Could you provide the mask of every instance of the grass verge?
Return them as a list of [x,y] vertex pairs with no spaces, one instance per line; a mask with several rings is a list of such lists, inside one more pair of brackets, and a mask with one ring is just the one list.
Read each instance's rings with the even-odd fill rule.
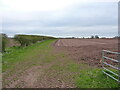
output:
[[[26,47],[12,47],[7,49],[6,51],[7,52],[3,54],[2,59],[3,68],[2,69],[3,72],[7,71],[9,69],[14,68],[14,64],[15,66],[17,62],[18,64],[24,62],[33,60],[35,61],[39,59],[37,58],[41,58],[37,56],[40,55],[42,55],[40,56],[47,54],[46,56],[50,54],[46,53],[48,52],[52,49],[51,48],[50,44],[56,40],[48,40],[41,43],[39,43]],[[50,56],[49,58],[51,58]]]

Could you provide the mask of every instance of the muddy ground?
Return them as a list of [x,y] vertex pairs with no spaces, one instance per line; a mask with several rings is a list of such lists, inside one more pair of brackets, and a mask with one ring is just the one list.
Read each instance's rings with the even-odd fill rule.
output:
[[[116,51],[114,52],[118,51],[118,40],[116,39],[61,39],[57,41],[56,42],[54,45],[57,50],[58,48],[58,51],[64,51],[69,56],[73,59],[78,61],[83,62],[86,64],[91,65],[89,66],[94,66],[101,67],[102,54],[102,50],[105,50]],[[106,56],[116,59],[117,59],[117,56],[116,56],[112,54],[106,54]],[[113,64],[117,64],[115,63],[114,63],[108,60],[107,62]]]

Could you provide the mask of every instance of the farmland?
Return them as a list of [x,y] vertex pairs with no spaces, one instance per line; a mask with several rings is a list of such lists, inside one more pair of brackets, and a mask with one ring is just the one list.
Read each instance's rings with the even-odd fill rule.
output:
[[103,49],[108,50],[114,51],[118,51],[118,40],[116,39],[62,39],[58,40],[55,44],[56,48],[60,50],[65,51],[68,55],[69,56],[75,60],[78,61],[83,62],[89,65],[94,66],[101,67],[101,63],[100,62],[102,55],[102,53],[101,53]]
[[81,90],[82,88],[89,89],[113,89],[118,90],[120,87],[120,40],[119,42],[120,36],[120,22],[120,18],[118,18],[120,15],[120,2],[117,0],[109,0],[105,1],[97,0],[0,0],[1,13],[0,30],[0,76],[0,89],[4,90],[8,90],[31,89],[36,89],[41,90],[48,89],[63,90],[61,89],[70,90]]
[[62,88],[76,88],[74,87],[83,88],[104,88],[117,87],[118,85],[115,81],[105,75],[101,72],[101,61],[100,63],[101,57],[101,49],[105,49],[113,51],[117,51],[118,50],[117,45],[117,39],[61,39],[55,40],[57,39],[50,39],[52,40],[47,40],[33,44],[33,45],[25,47],[21,47],[15,46],[17,47],[11,47],[6,49],[6,53],[3,54],[3,87],[12,88],[57,88],[55,87]]

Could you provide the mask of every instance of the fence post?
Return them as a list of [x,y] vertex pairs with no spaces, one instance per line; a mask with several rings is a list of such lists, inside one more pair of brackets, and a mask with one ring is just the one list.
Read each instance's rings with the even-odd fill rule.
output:
[[[118,81],[118,86],[120,89],[120,70],[118,70],[118,77],[119,83]],[[118,65],[118,69],[120,69],[120,52],[118,55],[118,62],[119,60]]]
[[104,62],[103,64],[104,60],[104,50],[102,50],[102,69],[104,66]]

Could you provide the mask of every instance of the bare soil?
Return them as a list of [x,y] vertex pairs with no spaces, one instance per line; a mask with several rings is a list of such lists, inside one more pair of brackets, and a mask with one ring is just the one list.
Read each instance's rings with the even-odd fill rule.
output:
[[[29,63],[28,61],[24,62],[24,66],[23,64],[19,64],[23,66],[21,67],[22,66],[17,65],[16,68],[17,69],[15,74],[13,75],[11,75],[6,78],[4,74],[7,74],[8,76],[8,73],[3,73],[4,79],[4,83],[5,81],[7,82],[2,84],[4,84],[3,87],[8,88],[74,88],[76,87],[74,81],[74,74],[76,74],[77,73],[70,72],[63,69],[62,71],[61,69],[61,67],[65,67],[71,59],[71,58],[77,63],[84,63],[90,65],[90,66],[101,67],[101,61],[100,63],[101,57],[101,51],[104,49],[113,51],[117,51],[118,50],[117,43],[117,39],[62,39],[58,40],[53,44],[54,48],[55,49],[51,51],[47,54],[49,54],[53,57],[56,57],[53,61],[46,63],[45,62],[41,63],[40,60],[44,60],[45,57],[46,59],[46,55],[39,55],[38,53],[37,57],[39,58],[37,62],[32,61],[30,62],[36,65],[33,65],[27,69],[22,69],[22,67],[27,66]],[[60,52],[64,52],[66,53],[65,56],[60,55],[59,57]],[[58,67],[58,69],[56,69],[52,68],[57,66],[61,66],[60,67],[60,68]],[[20,74],[18,76],[17,72],[21,71],[19,70],[22,70]],[[78,69],[83,69],[86,67],[81,67]],[[67,58],[68,60],[65,59]],[[17,68],[18,66],[18,70]],[[112,58],[112,55],[111,56]],[[66,57],[67,56],[69,57]]]
[[20,46],[20,43],[17,41],[11,38],[8,38],[8,40],[7,47]]
[[[103,48],[105,50],[116,51],[114,52],[118,51],[118,40],[116,39],[61,39],[57,41],[54,45],[57,50],[58,48],[58,51],[62,51],[66,52],[68,56],[69,56],[75,60],[82,62],[91,66],[94,66],[101,67],[102,52]],[[110,54],[111,55],[107,55],[110,57],[118,59],[117,58],[117,56]],[[108,61],[110,63],[115,64],[117,64],[110,61]]]

